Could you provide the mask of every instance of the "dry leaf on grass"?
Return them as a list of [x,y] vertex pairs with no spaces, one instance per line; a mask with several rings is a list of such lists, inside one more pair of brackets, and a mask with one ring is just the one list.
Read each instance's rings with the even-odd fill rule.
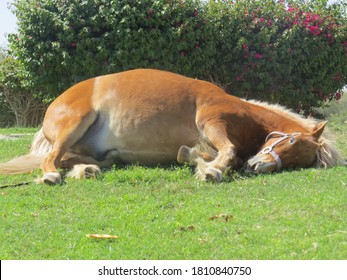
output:
[[229,222],[233,217],[232,215],[224,214],[218,214],[220,215],[216,215],[209,218],[209,220],[217,220],[217,219],[222,221],[225,222]]
[[184,232],[188,231],[192,231],[196,229],[195,228],[194,226],[190,226],[186,227],[181,226],[179,229],[181,231],[186,231]]
[[87,234],[86,236],[90,238],[101,239],[117,239],[120,237],[118,236],[106,234]]

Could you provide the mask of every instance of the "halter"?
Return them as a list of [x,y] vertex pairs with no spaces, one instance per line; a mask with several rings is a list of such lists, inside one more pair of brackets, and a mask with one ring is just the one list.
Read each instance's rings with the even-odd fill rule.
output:
[[277,169],[278,171],[282,169],[282,164],[281,159],[279,156],[273,149],[276,145],[283,141],[287,139],[301,134],[302,133],[296,133],[288,134],[277,131],[276,131],[269,133],[265,140],[265,144],[267,142],[269,138],[273,135],[278,135],[283,136],[280,138],[271,145],[264,148],[260,153],[265,154],[270,154],[275,160],[277,164]]

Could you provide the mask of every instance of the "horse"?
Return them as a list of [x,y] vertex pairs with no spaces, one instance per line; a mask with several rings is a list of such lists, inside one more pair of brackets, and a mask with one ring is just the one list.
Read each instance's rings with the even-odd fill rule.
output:
[[239,169],[246,163],[248,171],[256,174],[273,172],[289,168],[330,167],[345,163],[338,152],[328,140],[322,136],[326,123],[309,118],[304,118],[278,105],[244,100],[228,94],[215,84],[206,81],[190,78],[169,72],[151,69],[136,69],[118,73],[95,77],[76,84],[64,92],[51,103],[45,114],[42,126],[34,138],[30,153],[0,165],[0,174],[12,174],[25,173],[41,167],[44,176],[38,181],[51,185],[62,184],[62,177],[58,169],[72,170],[66,175],[76,178],[84,178],[95,177],[101,172],[101,168],[107,168],[118,162],[129,164],[135,163],[147,165],[163,165],[174,162],[189,164],[196,167],[196,175],[199,179],[221,182],[223,173],[227,169]]

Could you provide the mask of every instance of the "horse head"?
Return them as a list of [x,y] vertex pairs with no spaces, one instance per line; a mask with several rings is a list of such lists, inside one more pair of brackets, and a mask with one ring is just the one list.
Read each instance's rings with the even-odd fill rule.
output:
[[326,122],[318,123],[309,133],[294,132],[290,133],[285,133],[277,131],[272,132],[265,138],[265,143],[261,148],[260,152],[247,161],[247,171],[255,173],[267,173],[277,171],[288,168],[305,168],[313,166],[317,162],[319,154],[318,152],[321,146],[319,139],[323,132],[326,124]]

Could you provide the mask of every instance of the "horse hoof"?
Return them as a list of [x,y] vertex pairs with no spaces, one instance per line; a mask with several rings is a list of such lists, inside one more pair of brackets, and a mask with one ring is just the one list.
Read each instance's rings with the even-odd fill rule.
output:
[[55,172],[51,172],[49,173],[45,173],[42,179],[42,180],[45,184],[53,186],[53,185],[57,185],[62,183],[61,175],[59,173]]
[[180,163],[189,163],[190,161],[190,157],[191,149],[189,147],[185,146],[181,146],[178,152],[177,158],[177,162]]
[[90,164],[91,165],[83,164],[77,164],[79,165],[75,165],[71,171],[66,174],[67,177],[75,178],[76,179],[83,179],[96,178],[99,174],[100,176],[101,172],[100,168],[96,165]]
[[211,167],[207,167],[205,171],[205,175],[206,181],[221,183],[222,179],[222,172],[218,169]]
[[94,179],[101,174],[101,172],[100,168],[96,165],[90,165],[85,168],[85,178],[90,179],[88,178],[92,178]]

